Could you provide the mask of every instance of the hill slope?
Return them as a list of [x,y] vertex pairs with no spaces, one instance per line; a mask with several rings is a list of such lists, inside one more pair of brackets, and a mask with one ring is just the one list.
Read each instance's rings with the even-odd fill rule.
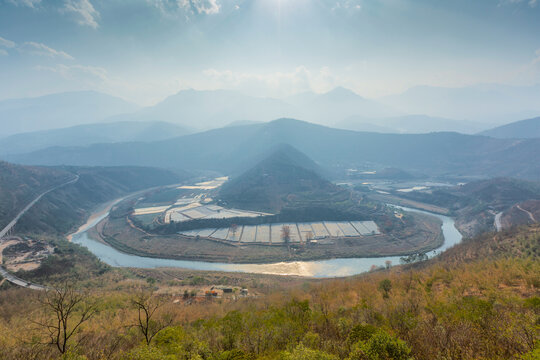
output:
[[80,177],[76,183],[70,184],[49,193],[41,199],[20,219],[16,226],[16,232],[41,232],[65,234],[83,221],[91,209],[100,204],[128,193],[147,188],[180,182],[186,175],[182,176],[165,170],[139,167],[112,167],[85,168],[75,167],[53,168],[32,167],[16,165],[0,162],[0,228],[4,226],[12,220],[14,216],[39,194],[74,177],[75,173]]
[[189,130],[180,126],[164,122],[137,122],[127,121],[122,122],[90,124],[80,125],[72,127],[17,134],[0,139],[0,154],[11,154],[26,153],[54,146],[85,146],[98,143],[111,143],[135,141],[157,141],[189,134]]
[[483,135],[498,138],[540,138],[540,117],[518,121],[491,129],[484,131],[479,134]]
[[303,154],[290,146],[285,145],[280,147],[248,171],[224,184],[220,191],[220,198],[228,204],[237,207],[245,209],[256,209],[274,211],[279,211],[288,200],[289,196],[302,193],[317,197],[321,193],[337,190],[335,186],[317,174],[318,167],[313,161]]

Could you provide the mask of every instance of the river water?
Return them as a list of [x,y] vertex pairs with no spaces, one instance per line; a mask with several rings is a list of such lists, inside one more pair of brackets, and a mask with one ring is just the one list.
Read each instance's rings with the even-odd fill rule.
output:
[[[146,268],[173,267],[197,270],[203,270],[273,274],[318,277],[322,278],[331,277],[349,276],[369,271],[374,266],[384,266],[387,260],[395,265],[400,263],[400,256],[369,258],[347,258],[313,261],[306,261],[284,262],[269,264],[238,264],[166,259],[145,257],[127,254],[101,242],[96,241],[89,236],[87,231],[108,215],[108,212],[101,212],[98,217],[94,215],[88,223],[79,229],[77,233],[71,235],[72,241],[86,247],[102,261],[114,267],[129,267]],[[456,228],[453,220],[449,217],[418,210],[395,206],[406,211],[428,214],[442,220],[442,230],[444,237],[444,242],[442,246],[427,254],[431,257],[453,246],[461,241],[462,236]]]

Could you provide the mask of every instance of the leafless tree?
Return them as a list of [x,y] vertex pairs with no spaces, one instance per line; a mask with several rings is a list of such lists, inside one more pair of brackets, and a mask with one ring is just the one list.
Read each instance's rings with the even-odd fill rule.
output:
[[172,317],[166,314],[159,317],[158,310],[162,307],[163,303],[151,293],[140,293],[132,302],[138,313],[138,322],[135,326],[140,330],[148,346],[152,340],[160,331],[172,324]]
[[38,298],[45,312],[44,320],[35,323],[46,330],[49,339],[49,343],[56,346],[60,353],[64,354],[68,349],[68,345],[70,341],[78,332],[82,324],[88,321],[96,313],[96,302],[91,299],[86,293],[75,290],[72,286],[64,285],[64,286],[44,291]]
[[233,238],[236,239],[236,235],[238,230],[238,226],[237,224],[233,224],[230,226],[230,230],[233,235]]
[[306,244],[309,245],[310,245],[313,239],[313,233],[312,231],[308,231],[306,235]]
[[290,242],[290,227],[286,225],[283,225],[281,229],[281,236],[284,243],[288,246]]

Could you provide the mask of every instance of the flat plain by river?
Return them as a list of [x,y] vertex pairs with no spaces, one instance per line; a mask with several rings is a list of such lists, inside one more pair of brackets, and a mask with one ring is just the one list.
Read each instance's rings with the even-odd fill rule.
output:
[[[69,236],[71,241],[86,247],[102,261],[114,267],[128,267],[145,268],[174,267],[195,270],[260,273],[267,274],[290,275],[325,278],[326,277],[337,277],[353,275],[368,271],[374,266],[384,266],[388,260],[394,265],[400,263],[400,256],[361,258],[346,258],[312,261],[281,262],[270,264],[243,264],[221,263],[153,258],[133,255],[124,253],[108,245],[93,239],[89,236],[88,231],[108,215],[110,209],[117,201],[106,204],[108,205],[91,215],[88,222],[75,233]],[[395,206],[403,210],[422,213],[437,217],[442,221],[442,230],[444,237],[443,245],[427,254],[431,257],[462,241],[462,236],[454,225],[454,220],[449,217],[424,211]]]

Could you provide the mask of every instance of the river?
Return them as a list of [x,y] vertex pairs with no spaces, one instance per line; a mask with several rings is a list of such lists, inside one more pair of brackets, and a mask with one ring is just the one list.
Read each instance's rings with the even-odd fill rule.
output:
[[[129,267],[146,268],[173,267],[197,270],[261,273],[266,274],[292,275],[325,278],[347,276],[369,271],[374,266],[384,266],[387,260],[395,265],[400,263],[400,256],[395,256],[371,258],[347,258],[312,261],[283,262],[270,264],[238,264],[166,259],[145,257],[123,253],[112,247],[89,237],[88,231],[108,215],[108,211],[102,210],[90,217],[89,221],[76,232],[70,236],[73,242],[86,247],[102,261],[114,267]],[[463,237],[455,227],[453,219],[449,217],[419,210],[395,206],[406,211],[417,212],[432,215],[442,220],[442,230],[444,237],[444,242],[442,246],[429,253],[428,256],[433,256],[460,242]]]

